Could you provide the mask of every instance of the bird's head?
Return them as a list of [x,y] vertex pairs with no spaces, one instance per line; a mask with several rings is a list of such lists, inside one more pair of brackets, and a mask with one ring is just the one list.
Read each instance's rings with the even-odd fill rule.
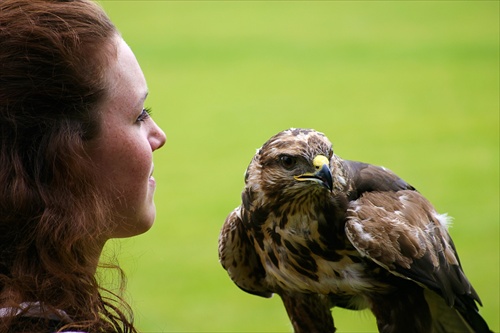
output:
[[312,191],[319,193],[323,191],[331,191],[334,187],[334,179],[331,172],[335,167],[332,145],[324,134],[310,129],[296,129],[292,128],[281,132],[272,137],[257,151],[246,172],[246,185],[253,190],[269,196],[273,194],[278,195],[302,193]]

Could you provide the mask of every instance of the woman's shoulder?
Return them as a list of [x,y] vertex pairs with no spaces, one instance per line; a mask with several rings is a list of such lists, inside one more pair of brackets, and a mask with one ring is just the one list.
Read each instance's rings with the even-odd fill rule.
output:
[[56,310],[52,313],[47,314],[44,310],[44,306],[39,302],[25,302],[20,304],[19,308],[0,308],[0,318],[5,317],[12,317],[7,332],[38,332],[42,329],[48,333],[89,333],[84,331],[66,330],[61,331],[61,328],[66,324],[71,321],[65,312],[61,310]]

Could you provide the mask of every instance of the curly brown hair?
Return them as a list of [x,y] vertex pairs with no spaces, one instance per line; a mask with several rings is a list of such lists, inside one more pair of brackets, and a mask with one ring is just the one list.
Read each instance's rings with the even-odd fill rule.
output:
[[[48,316],[62,309],[72,320],[57,326],[58,330],[76,329],[91,332],[135,332],[131,309],[121,297],[100,287],[95,275],[98,259],[111,225],[108,204],[92,172],[92,162],[86,153],[86,144],[100,132],[98,107],[107,95],[105,75],[106,68],[116,55],[116,36],[120,35],[100,6],[89,0],[0,0],[0,309],[11,309],[10,314],[0,316],[0,332],[48,332],[48,319],[34,322],[24,327],[15,315],[27,310],[21,305],[26,302],[39,302]],[[123,272],[115,265],[120,273],[123,288],[124,281]]]

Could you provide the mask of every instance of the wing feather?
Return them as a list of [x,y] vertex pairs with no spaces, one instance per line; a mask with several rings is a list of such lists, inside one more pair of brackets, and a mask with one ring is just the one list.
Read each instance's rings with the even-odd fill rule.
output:
[[347,160],[343,160],[341,164],[347,176],[351,183],[350,195],[349,196],[351,200],[355,200],[362,194],[366,192],[379,191],[390,191],[411,190],[415,190],[415,188],[402,179],[389,169],[361,162]]
[[469,294],[479,302],[479,298],[465,276],[460,266],[456,251],[447,230],[445,216],[438,214],[427,200],[417,192],[405,190],[396,192],[373,192],[365,193],[357,200],[350,203],[346,231],[350,241],[361,253],[379,264],[394,274],[408,278],[420,283],[442,295],[450,306],[454,305],[456,294]]
[[395,275],[415,282],[420,285],[433,291],[442,298],[450,310],[452,306],[478,331],[487,331],[487,326],[478,314],[478,309],[475,301],[481,304],[477,294],[463,272],[455,247],[447,231],[447,216],[438,214],[430,203],[419,192],[408,190],[403,191],[373,192],[364,192],[359,199],[351,202],[348,210],[345,228],[348,239],[362,255],[370,259],[390,272]]
[[249,238],[243,225],[240,213],[240,206],[230,213],[226,219],[221,231],[219,238],[219,259],[221,264],[227,271],[230,277],[237,286],[248,293],[264,297],[271,297],[272,293],[267,289],[265,280],[266,273],[255,250],[254,245]]

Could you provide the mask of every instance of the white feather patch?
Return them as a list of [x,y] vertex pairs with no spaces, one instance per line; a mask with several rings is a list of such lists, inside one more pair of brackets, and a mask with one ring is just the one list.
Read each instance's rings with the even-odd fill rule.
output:
[[449,229],[447,228],[450,227],[452,223],[452,217],[449,216],[445,213],[441,214],[434,212],[434,216],[445,229]]
[[365,232],[362,224],[357,222],[352,222],[352,225],[357,232],[358,236],[360,236],[362,240],[369,242],[373,241],[374,240],[373,238],[369,233]]

